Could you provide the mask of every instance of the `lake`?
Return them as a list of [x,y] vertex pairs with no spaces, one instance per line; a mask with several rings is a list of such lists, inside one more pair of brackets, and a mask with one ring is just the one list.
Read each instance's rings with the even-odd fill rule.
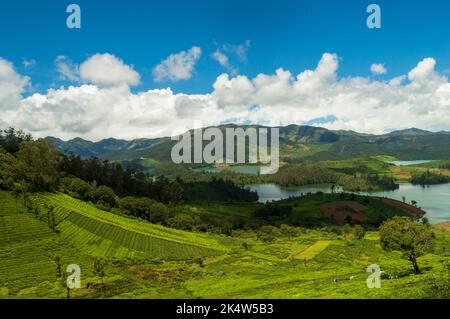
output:
[[[406,202],[410,203],[413,200],[417,201],[419,207],[427,212],[426,217],[433,223],[438,223],[446,221],[450,221],[450,183],[437,185],[432,185],[424,187],[420,186],[416,186],[409,183],[400,183],[400,189],[392,191],[385,191],[358,193],[359,194],[375,196],[386,197],[402,201],[402,197],[405,196]],[[270,183],[271,184],[255,184],[249,186],[250,190],[258,192],[259,202],[263,202],[284,199],[296,196],[300,196],[309,192],[313,193],[319,191],[326,193],[331,193],[331,185],[316,185],[296,187],[282,187],[278,185]]]
[[435,162],[437,160],[414,160],[410,161],[387,161],[387,163],[392,164],[398,166],[402,166],[417,165],[427,163]]

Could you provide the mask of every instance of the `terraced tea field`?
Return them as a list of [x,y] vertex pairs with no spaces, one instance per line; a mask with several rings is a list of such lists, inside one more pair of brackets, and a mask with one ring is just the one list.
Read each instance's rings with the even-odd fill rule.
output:
[[211,236],[191,233],[150,224],[144,221],[120,216],[100,210],[88,203],[79,201],[65,194],[35,194],[33,201],[38,205],[42,219],[46,218],[46,205],[55,207],[55,217],[57,228],[61,233],[61,237],[69,242],[84,253],[94,256],[123,259],[128,258],[146,259],[153,258],[161,258],[169,260],[184,260],[196,257],[216,255],[227,251],[228,249]]
[[[252,236],[251,230],[233,238],[178,231],[102,211],[92,205],[61,194],[35,194],[32,199],[40,211],[37,217],[30,213],[25,213],[19,199],[17,203],[11,193],[0,192],[0,298],[66,298],[66,290],[52,257],[60,256],[63,274],[68,264],[80,264],[82,271],[82,287],[72,292],[74,298],[419,298],[426,295],[430,278],[440,281],[449,279],[449,256],[450,234],[443,230],[436,230],[436,241],[434,251],[417,259],[424,273],[415,275],[410,262],[397,252],[386,252],[381,249],[377,230],[368,232],[364,239],[350,241],[335,233],[317,229],[308,229],[295,237],[280,237],[271,242],[263,242]],[[93,273],[93,256],[104,256],[107,261],[104,291],[86,288],[88,283],[100,283],[100,278]],[[367,265],[378,264],[383,272],[381,289],[367,289]],[[57,225],[55,232],[48,226],[46,206],[53,206]],[[201,263],[191,257],[204,256]],[[240,245],[244,242],[248,242],[247,249]],[[155,256],[164,259],[155,261]]]
[[[31,296],[35,297],[44,296],[63,297],[65,291],[62,287],[62,280],[57,275],[56,266],[51,257],[60,256],[62,265],[77,263],[85,269],[91,268],[91,260],[84,256],[80,255],[78,251],[60,239],[58,235],[51,231],[47,224],[37,219],[31,214],[19,212],[24,210],[19,200],[17,211],[16,208],[15,199],[8,193],[0,191],[0,297],[6,297],[10,295],[21,297]],[[84,275],[89,275],[89,271]]]

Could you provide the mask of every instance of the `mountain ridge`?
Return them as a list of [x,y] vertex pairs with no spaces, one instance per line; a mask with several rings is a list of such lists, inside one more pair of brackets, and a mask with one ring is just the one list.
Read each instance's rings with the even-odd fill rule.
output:
[[[345,159],[355,157],[386,155],[393,156],[399,159],[407,160],[422,159],[450,159],[450,132],[443,131],[433,132],[415,128],[403,129],[377,135],[345,130],[331,130],[321,127],[293,124],[286,126],[279,126],[280,140],[280,151],[282,160],[295,162]],[[143,138],[128,140],[108,138],[95,142],[77,138],[66,141],[55,137],[46,137],[57,149],[66,154],[70,153],[84,157],[98,157],[105,160],[124,161],[133,161],[145,159],[150,159],[160,162],[170,161],[170,150],[177,141],[172,141],[170,137],[150,138]],[[221,130],[231,127],[236,127],[235,123],[219,126]],[[241,127],[270,128],[266,126],[253,125],[245,125]],[[189,130],[192,135],[193,130]]]

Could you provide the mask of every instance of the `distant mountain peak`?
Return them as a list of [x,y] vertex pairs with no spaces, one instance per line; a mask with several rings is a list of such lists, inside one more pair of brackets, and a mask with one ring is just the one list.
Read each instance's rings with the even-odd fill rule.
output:
[[397,130],[390,133],[388,134],[393,135],[424,135],[433,134],[433,133],[429,131],[416,128],[407,128],[409,129]]

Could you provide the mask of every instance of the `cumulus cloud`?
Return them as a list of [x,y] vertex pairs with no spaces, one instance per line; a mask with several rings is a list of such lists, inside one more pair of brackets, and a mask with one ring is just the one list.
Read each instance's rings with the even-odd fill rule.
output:
[[384,64],[372,64],[371,67],[371,72],[376,75],[380,75],[385,74],[387,73],[387,69],[385,68]]
[[79,70],[81,78],[85,81],[91,83],[102,86],[112,86],[125,84],[132,86],[140,83],[140,75],[134,70],[132,66],[126,65],[123,61],[111,54],[106,53],[104,54],[95,54],[80,65]]
[[159,64],[153,69],[153,74],[155,82],[160,82],[168,80],[174,82],[182,80],[186,80],[191,78],[195,67],[195,65],[201,56],[201,48],[196,46],[195,46],[187,51],[182,51],[176,54],[172,54]]
[[14,111],[2,113],[2,120],[8,124],[28,130],[36,136],[55,135],[66,139],[78,136],[93,140],[109,137],[126,138],[167,136],[184,132],[199,121],[205,126],[229,122],[242,123],[257,123],[271,126],[320,122],[322,126],[332,129],[346,129],[369,133],[384,133],[393,128],[399,129],[413,127],[434,130],[450,129],[450,85],[448,78],[436,71],[436,61],[431,58],[424,59],[403,75],[383,81],[367,77],[338,77],[339,59],[336,54],[324,53],[315,68],[304,70],[296,74],[291,71],[280,68],[272,74],[260,74],[252,78],[242,75],[231,76],[227,73],[218,76],[209,94],[175,94],[169,89],[159,89],[133,93],[127,85],[119,86],[82,85],[48,90],[46,94],[35,94],[23,99],[20,94],[29,81],[14,71],[11,64],[5,61],[0,61],[0,101],[4,101],[5,84],[15,83],[14,90],[9,90],[8,99],[16,101],[7,105],[15,105]]
[[[17,108],[22,98],[22,94],[30,83],[30,79],[26,76],[22,76],[16,72],[12,63],[4,59],[0,58],[0,112],[13,110]],[[6,114],[3,113],[1,117]]]

